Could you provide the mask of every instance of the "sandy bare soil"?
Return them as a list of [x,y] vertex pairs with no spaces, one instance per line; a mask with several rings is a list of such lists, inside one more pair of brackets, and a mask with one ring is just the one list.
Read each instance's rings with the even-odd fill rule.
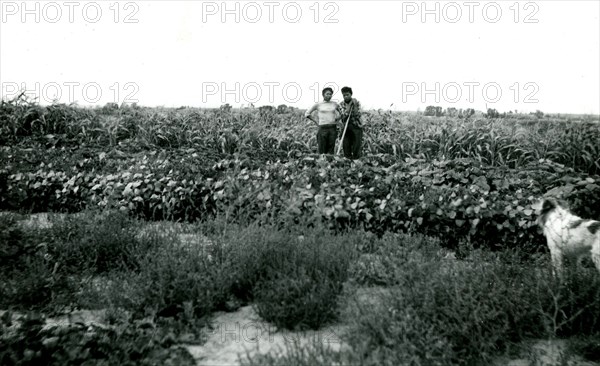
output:
[[265,354],[271,352],[285,352],[287,346],[296,343],[307,346],[310,342],[321,342],[335,351],[349,346],[344,343],[340,337],[345,330],[343,326],[332,326],[316,331],[295,332],[284,330],[278,330],[271,324],[260,319],[251,306],[245,306],[232,313],[216,313],[211,328],[207,333],[208,337],[206,343],[202,345],[191,345],[186,347],[199,365],[238,365],[241,357],[254,355],[258,353]]

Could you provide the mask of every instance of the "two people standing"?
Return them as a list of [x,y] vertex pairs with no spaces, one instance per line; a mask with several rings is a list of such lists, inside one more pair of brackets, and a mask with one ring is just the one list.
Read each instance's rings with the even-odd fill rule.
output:
[[[305,114],[305,117],[311,120],[318,125],[317,140],[319,154],[334,154],[335,146],[335,142],[338,135],[342,136],[344,128],[347,124],[346,131],[342,143],[345,158],[354,159],[360,158],[361,154],[363,132],[361,118],[361,109],[358,100],[352,97],[353,93],[351,87],[345,87],[341,89],[344,100],[339,104],[331,100],[333,93],[333,89],[328,87],[323,89],[322,93],[324,101],[314,104]],[[318,111],[318,120],[311,116],[314,111]],[[341,122],[342,126],[338,134],[338,126]]]

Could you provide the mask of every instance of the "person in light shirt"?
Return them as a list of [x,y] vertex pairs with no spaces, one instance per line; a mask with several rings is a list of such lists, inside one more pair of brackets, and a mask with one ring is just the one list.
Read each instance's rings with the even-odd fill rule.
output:
[[[331,100],[333,93],[333,88],[327,87],[322,90],[322,93],[324,100],[314,105],[305,113],[305,117],[313,121],[318,127],[317,137],[318,149],[318,154],[334,154],[336,138],[338,134],[337,129],[338,122],[341,116],[341,110],[339,105]],[[318,119],[315,119],[311,114],[317,110]]]

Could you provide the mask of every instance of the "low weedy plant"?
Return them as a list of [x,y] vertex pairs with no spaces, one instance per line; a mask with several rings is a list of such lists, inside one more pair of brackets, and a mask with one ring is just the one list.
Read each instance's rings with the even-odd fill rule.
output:
[[133,223],[134,241],[130,254],[136,266],[128,267],[119,267],[107,272],[98,273],[84,278],[79,303],[95,302],[97,306],[131,312],[134,318],[149,316],[182,320],[200,319],[222,306],[226,299],[227,289],[221,281],[223,277],[221,263],[218,253],[218,246],[201,234],[202,226],[188,227],[188,228],[172,223]]
[[[440,246],[441,244],[439,239],[417,234],[411,235],[386,233],[380,238],[374,241],[366,251],[362,249],[362,253],[358,259],[352,262],[350,269],[350,279],[356,284],[370,286],[394,286],[404,279],[398,274],[404,270],[402,267],[405,261],[412,260],[419,258],[425,261],[427,257],[437,258],[445,252]],[[407,237],[410,242],[415,242],[415,250],[411,251],[401,244]]]
[[600,278],[592,265],[571,269],[563,283],[552,276],[547,255],[524,260],[527,254],[514,251],[495,253],[479,249],[472,249],[463,260],[445,259],[435,242],[418,237],[402,237],[394,243],[386,243],[389,237],[384,236],[381,246],[383,253],[393,248],[386,266],[382,266],[386,279],[387,289],[378,293],[378,300],[365,303],[350,301],[348,318],[353,325],[349,341],[355,353],[367,355],[362,363],[419,364],[478,364],[491,361],[495,355],[517,348],[522,341],[534,338],[570,337],[586,335],[593,341],[581,342],[580,353],[585,356],[595,347],[593,340],[599,329]]
[[0,269],[0,308],[29,309],[44,309],[60,304],[64,295],[74,291],[74,284],[62,273],[57,270],[57,266],[49,260],[45,245],[35,236],[36,230],[25,230],[21,227],[17,215],[3,214],[0,217],[0,261],[2,265]]
[[596,362],[600,362],[600,332],[593,335],[583,336],[577,336],[570,338],[567,344],[567,348],[570,353],[578,355],[590,361]]
[[281,327],[292,328],[316,328],[331,321],[337,314],[337,301],[347,274],[349,264],[354,255],[354,249],[367,233],[335,236],[321,228],[304,230],[300,238],[300,230],[279,229],[272,225],[255,224],[244,227],[219,219],[197,225],[198,230],[206,234],[214,244],[208,248],[201,245],[180,245],[177,233],[162,238],[162,244],[157,244],[140,259],[134,272],[121,272],[110,278],[110,294],[104,301],[131,311],[140,316],[152,315],[182,317],[187,309],[196,317],[203,317],[218,309],[231,310],[232,303],[238,305],[254,301],[260,316]]
[[135,221],[125,213],[116,210],[107,212],[87,211],[77,215],[54,216],[52,227],[45,233],[49,255],[61,271],[71,274],[87,273],[92,274],[100,274],[116,270],[133,270],[139,267],[139,259],[150,249],[147,244],[137,239],[135,235]]
[[259,282],[256,291],[256,310],[260,317],[274,324],[279,328],[292,329],[317,329],[337,318],[338,311],[337,306],[339,296],[342,290],[342,282],[338,279],[332,278],[321,270],[316,269],[309,272],[303,267],[294,272],[288,270],[282,275],[271,275],[275,278],[266,279]]
[[24,318],[20,319],[21,325],[9,331],[12,321],[11,315],[3,317],[0,327],[0,364],[7,366],[26,365],[138,365],[196,365],[193,358],[185,349],[176,346],[174,337],[151,324],[130,322],[110,327],[95,325],[76,324],[67,326],[44,327],[45,317],[36,313],[28,313]]
[[345,318],[349,320],[353,329],[349,334],[349,342],[355,355],[364,355],[363,364],[429,364],[433,365],[478,364],[491,361],[494,356],[508,349],[518,342],[529,337],[538,337],[546,335],[543,318],[537,299],[538,277],[534,268],[512,263],[492,254],[481,254],[476,251],[463,261],[444,259],[435,241],[420,237],[401,236],[395,239],[396,245],[390,242],[391,237],[383,237],[382,248],[394,248],[390,258],[395,258],[396,263],[387,265],[393,269],[395,282],[384,290],[369,296],[369,301],[349,301]]
[[546,333],[553,337],[565,338],[587,336],[593,337],[600,333],[600,276],[590,260],[582,266],[568,265],[566,269],[563,281],[548,279],[540,280],[537,285],[538,299],[537,304],[539,311],[543,316],[543,323],[546,328]]
[[348,275],[349,264],[355,255],[355,247],[365,233],[333,236],[328,230],[318,226],[300,231],[278,228],[272,225],[251,225],[245,228],[230,227],[222,239],[223,245],[224,270],[231,293],[243,301],[254,300],[258,314],[264,319],[284,328],[315,329],[335,318],[337,311],[337,300]]
[[177,247],[174,240],[171,244],[150,251],[140,261],[140,269],[134,274],[125,273],[116,280],[121,285],[121,291],[115,291],[113,301],[141,316],[153,315],[181,318],[187,316],[202,318],[221,307],[227,298],[227,290],[224,286],[222,269],[217,261],[213,258],[208,256],[202,247]]
[[[23,309],[38,309],[47,307],[82,306],[89,308],[100,308],[117,304],[131,310],[140,310],[140,306],[147,306],[156,311],[174,304],[181,306],[183,302],[193,298],[193,293],[185,294],[190,285],[201,286],[203,281],[196,281],[195,277],[211,278],[201,266],[206,257],[202,252],[202,248],[188,248],[176,245],[179,239],[175,231],[169,236],[161,235],[137,236],[141,224],[124,213],[117,211],[86,211],[75,215],[48,215],[51,224],[49,228],[23,230],[14,219],[7,215],[0,216],[3,236],[8,240],[2,240],[1,253],[9,266],[2,266],[3,280],[0,284],[0,305]],[[125,285],[133,286],[133,290],[122,291]],[[201,307],[213,308],[209,303]],[[203,315],[206,310],[199,310]]]
[[24,231],[18,226],[18,220],[16,215],[9,213],[0,215],[0,258],[3,264],[0,268],[0,275],[19,267],[20,263],[25,256],[34,250],[31,244],[27,242]]
[[379,254],[366,253],[361,255],[356,261],[352,262],[349,272],[351,273],[350,278],[360,285],[371,286],[375,286],[386,285],[395,282],[393,270],[393,266],[389,266],[388,258],[384,257]]
[[306,344],[302,344],[298,342],[289,342],[285,344],[285,349],[280,350],[263,354],[257,352],[255,355],[246,354],[239,357],[239,361],[242,366],[278,366],[282,365],[297,366],[319,366],[342,365],[365,365],[367,364],[357,362],[359,361],[351,354],[331,349],[327,344],[318,341],[314,341]]

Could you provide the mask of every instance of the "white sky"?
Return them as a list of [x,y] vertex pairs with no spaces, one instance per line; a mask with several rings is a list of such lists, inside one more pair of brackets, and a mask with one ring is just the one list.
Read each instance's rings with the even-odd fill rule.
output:
[[[10,98],[22,84],[45,105],[59,92],[61,102],[85,105],[137,100],[141,106],[218,106],[225,102],[238,106],[252,102],[257,106],[287,104],[306,109],[320,97],[320,91],[327,82],[352,86],[355,96],[365,107],[401,110],[423,110],[428,105],[485,110],[486,105],[501,112],[511,110],[562,113],[600,113],[600,1],[455,1],[360,1],[264,1],[119,1],[27,1],[24,8],[21,1],[0,0],[0,80],[3,98]],[[433,11],[422,22],[421,17],[426,9]],[[440,100],[435,101],[436,82]],[[437,5],[439,22],[434,18]],[[333,99],[342,99],[339,91]]]

